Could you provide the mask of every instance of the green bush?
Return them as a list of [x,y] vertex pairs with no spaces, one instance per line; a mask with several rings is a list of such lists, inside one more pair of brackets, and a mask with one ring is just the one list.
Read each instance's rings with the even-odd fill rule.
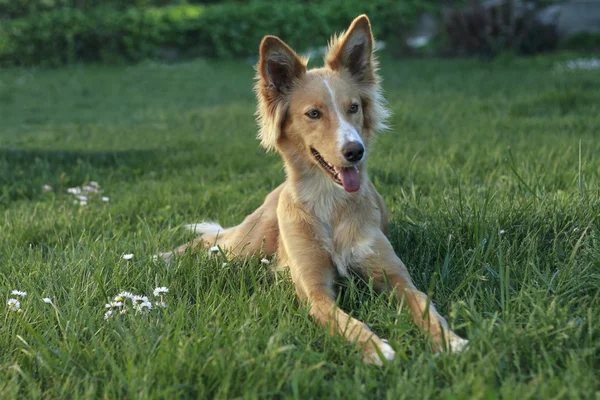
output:
[[204,8],[200,6],[191,6],[185,5],[164,8],[130,9],[123,11],[107,8],[98,8],[85,12],[78,9],[66,8],[12,21],[5,30],[4,39],[7,43],[4,55],[0,46],[0,60],[3,64],[22,65],[39,65],[56,66],[78,61],[136,61],[156,56],[161,48],[168,46],[183,48],[191,47],[191,43],[187,40],[189,32],[198,30]]
[[66,8],[74,8],[82,10],[88,10],[102,6],[108,6],[115,9],[123,10],[135,7],[135,8],[158,7],[178,5],[189,3],[212,3],[217,0],[0,0],[0,18],[19,18],[41,12],[54,11]]
[[97,7],[88,11],[66,7],[11,21],[0,32],[0,63],[16,65],[61,65],[74,62],[99,61],[107,62],[139,60],[164,56],[181,57],[192,55],[227,58],[255,56],[261,39],[266,34],[278,35],[299,51],[324,45],[332,34],[346,28],[351,20],[361,13],[367,13],[371,18],[376,38],[398,44],[417,17],[429,4],[418,0],[403,1],[377,0],[367,2],[355,0],[333,0],[318,6],[309,3],[264,1],[243,3],[225,3],[206,7],[188,4],[166,7],[130,8],[126,10],[104,7]]
[[576,34],[564,40],[561,44],[562,49],[585,52],[600,51],[600,33],[584,33]]

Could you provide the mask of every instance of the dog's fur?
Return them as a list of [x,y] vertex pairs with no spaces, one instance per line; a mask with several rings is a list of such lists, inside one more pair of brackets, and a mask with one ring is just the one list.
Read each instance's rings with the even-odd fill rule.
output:
[[[469,343],[450,330],[444,318],[440,316],[425,294],[416,289],[405,266],[395,253],[387,237],[387,212],[382,198],[369,180],[366,167],[367,149],[374,134],[384,128],[388,115],[381,92],[376,60],[373,53],[374,41],[368,19],[364,14],[353,21],[347,32],[331,39],[323,68],[307,70],[307,62],[276,36],[266,36],[261,44],[255,89],[258,101],[257,116],[260,127],[258,136],[264,149],[278,151],[284,162],[288,180],[267,196],[262,206],[246,218],[240,225],[225,229],[214,223],[191,224],[187,227],[203,236],[164,255],[167,259],[188,249],[217,245],[243,256],[255,255],[261,251],[268,255],[276,254],[278,266],[289,266],[298,297],[310,305],[310,314],[317,322],[359,346],[366,362],[381,364],[381,357],[391,361],[395,355],[393,349],[364,324],[336,307],[333,283],[336,274],[346,275],[349,269],[354,269],[373,279],[377,290],[395,290],[399,299],[408,303],[415,323],[427,331],[436,350],[449,349],[457,351]],[[365,147],[365,154],[358,160],[349,161],[343,150],[350,141]]]

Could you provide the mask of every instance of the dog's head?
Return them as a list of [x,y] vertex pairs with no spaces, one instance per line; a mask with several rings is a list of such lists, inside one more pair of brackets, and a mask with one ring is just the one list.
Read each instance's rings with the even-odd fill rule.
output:
[[307,70],[307,60],[299,57],[292,49],[277,37],[266,35],[260,46],[260,58],[257,68],[257,81],[255,87],[258,100],[257,114],[260,127],[258,138],[267,150],[276,149],[281,153],[303,157],[318,166],[335,182],[349,192],[357,191],[360,186],[359,168],[365,161],[371,134],[385,127],[385,121],[388,113],[383,103],[377,71],[377,63],[373,53],[374,41],[369,20],[365,14],[354,20],[347,31],[330,41],[323,68]]

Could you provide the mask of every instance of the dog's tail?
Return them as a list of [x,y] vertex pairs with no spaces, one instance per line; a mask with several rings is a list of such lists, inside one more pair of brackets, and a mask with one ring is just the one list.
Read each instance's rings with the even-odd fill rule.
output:
[[[201,236],[192,243],[193,248],[209,248],[217,246],[229,253],[238,254],[245,256],[251,256],[262,252],[266,255],[270,255],[275,252],[278,238],[278,230],[276,218],[266,218],[260,208],[256,212],[249,216],[240,224],[236,226],[228,228],[224,228],[217,223],[210,221],[206,221],[199,223],[185,225],[185,229],[189,230]],[[185,250],[184,245],[177,251],[181,254]]]
[[204,235],[215,236],[219,234],[220,232],[224,232],[226,230],[222,226],[217,223],[210,221],[204,221],[204,222],[193,224],[189,224],[184,226],[185,229],[193,232],[199,234]]

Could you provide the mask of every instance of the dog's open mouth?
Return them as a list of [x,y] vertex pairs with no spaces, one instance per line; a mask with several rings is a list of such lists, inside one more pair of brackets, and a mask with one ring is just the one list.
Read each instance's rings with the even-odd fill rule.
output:
[[320,165],[330,176],[333,181],[344,188],[344,190],[350,193],[358,191],[360,187],[360,178],[358,169],[356,166],[344,167],[336,167],[324,159],[318,151],[311,147],[311,152]]

